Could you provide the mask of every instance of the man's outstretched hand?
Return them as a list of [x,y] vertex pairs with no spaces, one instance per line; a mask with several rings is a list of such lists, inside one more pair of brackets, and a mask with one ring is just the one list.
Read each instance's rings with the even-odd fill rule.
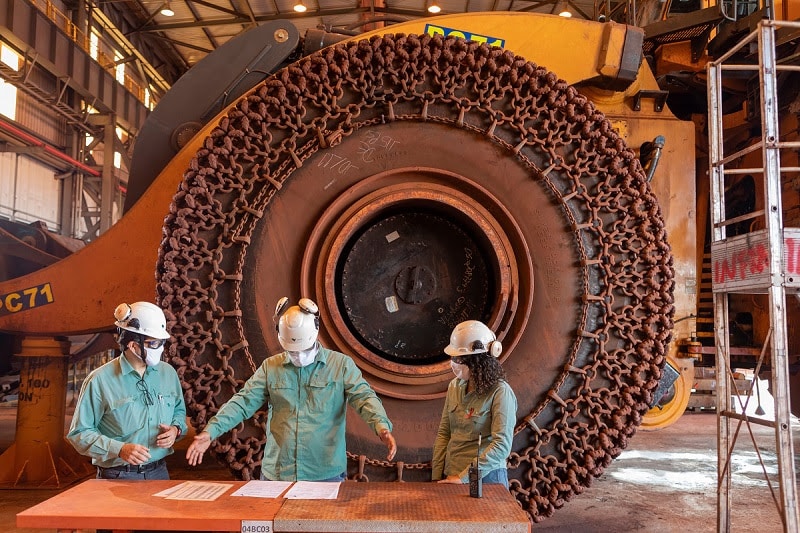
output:
[[386,445],[388,450],[387,459],[391,461],[394,457],[397,450],[397,446],[394,438],[392,434],[388,429],[384,429],[379,434],[381,441]]
[[204,452],[208,449],[211,443],[210,434],[205,431],[203,431],[196,435],[192,443],[187,450],[186,457],[189,464],[193,466],[202,463],[203,456]]

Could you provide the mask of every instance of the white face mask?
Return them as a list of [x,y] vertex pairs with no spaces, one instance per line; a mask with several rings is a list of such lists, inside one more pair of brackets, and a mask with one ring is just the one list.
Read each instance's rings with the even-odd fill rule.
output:
[[313,362],[317,353],[317,346],[316,344],[309,349],[301,351],[286,351],[293,365],[297,367],[303,367],[307,366]]
[[468,381],[470,376],[470,371],[468,366],[464,364],[455,363],[452,359],[450,362],[452,370],[456,377],[465,381]]
[[145,353],[146,355],[144,359],[145,363],[148,367],[156,366],[161,360],[161,357],[164,350],[164,345],[156,349],[153,349],[145,347]]

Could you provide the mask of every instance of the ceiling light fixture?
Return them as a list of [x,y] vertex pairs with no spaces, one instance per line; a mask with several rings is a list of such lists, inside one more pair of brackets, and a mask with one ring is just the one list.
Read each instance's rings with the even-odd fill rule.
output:
[[566,0],[558,0],[555,4],[553,11],[550,13],[567,18],[572,17],[572,14],[569,9],[569,2]]
[[441,12],[441,8],[436,2],[436,0],[433,0],[427,8],[427,11],[432,14],[437,14]]
[[296,4],[293,7],[294,12],[303,13],[307,11],[307,7],[304,5],[303,0],[298,0]]
[[160,10],[160,14],[165,15],[163,16],[171,17],[175,15],[174,11],[172,10],[170,5],[169,0],[166,0],[164,4]]

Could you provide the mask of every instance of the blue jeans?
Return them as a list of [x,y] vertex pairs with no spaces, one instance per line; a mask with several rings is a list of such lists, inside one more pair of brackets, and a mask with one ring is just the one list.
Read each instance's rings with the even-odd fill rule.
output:
[[153,469],[145,472],[139,473],[134,471],[130,472],[125,472],[124,470],[104,469],[98,468],[96,479],[103,479],[138,480],[170,480],[166,464],[163,460],[160,465]]
[[501,468],[490,471],[482,477],[482,482],[485,484],[501,484],[508,488],[509,488],[508,473],[506,468]]

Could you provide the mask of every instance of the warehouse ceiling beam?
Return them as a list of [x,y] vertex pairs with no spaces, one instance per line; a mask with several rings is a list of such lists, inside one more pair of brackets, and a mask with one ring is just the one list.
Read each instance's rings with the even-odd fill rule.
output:
[[[48,106],[65,118],[68,124],[74,128],[90,134],[94,131],[86,124],[84,118],[80,112],[75,110],[64,102],[62,97],[67,84],[62,85],[60,95],[55,95],[49,90],[43,89],[31,80],[30,74],[34,67],[35,60],[29,61],[26,55],[20,71],[16,71],[0,61],[0,77],[35,100]],[[54,82],[59,85],[59,78]]]
[[[212,48],[215,49],[219,47],[220,43],[210,31],[207,27],[200,27],[204,35],[209,42]],[[201,18],[196,8],[192,2],[187,2],[186,5],[188,9],[191,13],[193,18],[197,21],[201,21],[202,17]],[[242,26],[246,27],[246,24],[242,24]]]
[[[22,54],[26,61],[19,74],[12,72],[2,77],[14,79],[16,86],[39,100],[57,108],[59,113],[70,115],[71,124],[80,127],[82,117],[76,109],[80,98],[90,102],[100,94],[100,99],[95,101],[94,106],[103,112],[114,112],[124,127],[130,131],[137,131],[144,121],[149,110],[144,106],[143,98],[116,81],[114,70],[103,68],[75,38],[61,31],[47,15],[34,6],[23,2],[15,4],[13,16],[0,8],[0,36]],[[75,98],[63,98],[63,81],[75,94]],[[130,44],[119,50],[124,54],[139,55]],[[34,58],[23,51],[36,49]],[[156,93],[160,88],[154,77],[153,86]],[[40,72],[46,76],[32,76]],[[161,77],[153,70],[153,76]],[[56,88],[48,87],[51,82]]]
[[[245,18],[246,16],[243,12],[239,10],[229,9],[223,6],[210,2],[203,0],[190,0],[187,5],[191,4],[195,4],[209,8],[238,18],[239,17]],[[248,5],[248,9],[252,16],[252,10]]]
[[205,48],[197,45],[174,39],[168,37],[163,35],[152,35],[155,37],[166,42],[172,43],[174,45],[209,54],[215,50],[213,49]]
[[[191,28],[199,28],[205,26],[219,26],[239,24],[244,23],[240,17],[235,19],[223,19],[172,23],[153,26],[139,30],[141,32],[152,32],[173,30]],[[348,8],[346,9],[333,9],[314,11],[316,17],[325,17],[352,14],[370,10],[366,8]],[[263,15],[255,17],[256,22],[260,23],[270,21],[303,18],[304,15],[293,12],[286,12],[269,15]],[[413,10],[395,9],[387,7],[388,8],[376,8],[375,11],[381,13],[406,15],[419,18],[428,16],[428,12],[421,10]]]
[[236,10],[242,11],[241,5],[246,13],[250,21],[250,27],[254,27],[258,24],[255,20],[255,14],[249,1],[250,0],[232,0],[233,6],[241,6]]
[[157,90],[164,94],[169,89],[170,85],[160,74],[127,38],[111,21],[100,9],[92,9],[92,16],[103,28],[107,32],[119,43],[120,47],[124,47],[124,51],[136,56],[140,60]]

